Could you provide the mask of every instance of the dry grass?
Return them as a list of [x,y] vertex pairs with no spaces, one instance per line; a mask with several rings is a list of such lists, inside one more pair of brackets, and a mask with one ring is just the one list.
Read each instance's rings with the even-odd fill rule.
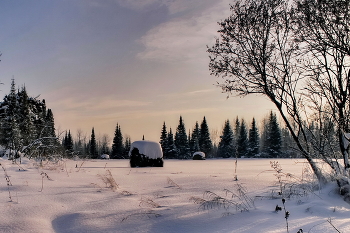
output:
[[236,192],[233,192],[227,189],[224,190],[225,194],[224,197],[210,191],[204,191],[203,198],[195,197],[191,197],[190,200],[196,204],[198,204],[200,209],[207,210],[216,208],[220,209],[221,208],[227,210],[231,208],[235,208],[237,212],[238,211],[245,212],[255,208],[254,200],[247,195],[247,190],[241,185],[237,183]]
[[40,192],[44,191],[43,190],[44,182],[45,177],[47,180],[53,181],[52,180],[48,175],[47,173],[43,172],[40,173],[40,174],[42,177],[42,184]]
[[137,217],[135,218],[146,217],[150,219],[153,217],[157,218],[161,216],[160,214],[153,212],[155,211],[149,210],[148,211],[137,213],[130,214],[122,218],[121,222],[123,222],[129,219],[130,218]]
[[152,208],[159,208],[160,206],[160,205],[151,199],[149,198],[144,198],[142,197],[139,204],[140,207],[144,207],[144,206]]
[[4,166],[1,164],[0,164],[4,172],[4,176],[6,181],[9,195],[10,202],[12,202],[12,198],[10,188],[11,185],[12,187],[11,179],[10,181],[10,176],[8,175],[6,170]]
[[169,187],[174,187],[180,189],[181,189],[183,188],[171,179],[172,178],[167,177],[167,182],[169,185]]
[[98,177],[105,183],[106,187],[112,189],[110,190],[116,191],[119,187],[119,186],[116,182],[112,175],[110,170],[106,170],[106,173],[103,175],[98,174]]

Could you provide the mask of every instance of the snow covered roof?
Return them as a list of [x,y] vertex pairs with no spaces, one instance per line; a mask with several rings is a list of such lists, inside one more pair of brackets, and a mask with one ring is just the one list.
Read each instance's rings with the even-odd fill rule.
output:
[[138,149],[140,154],[143,154],[152,159],[161,158],[163,157],[162,149],[160,144],[158,142],[142,140],[143,141],[135,141],[131,144],[129,153],[129,157],[131,155],[131,151],[135,148],[137,148]]

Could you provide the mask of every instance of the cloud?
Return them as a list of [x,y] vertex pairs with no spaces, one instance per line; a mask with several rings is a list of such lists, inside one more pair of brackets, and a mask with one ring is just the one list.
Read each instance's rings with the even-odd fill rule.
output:
[[152,5],[156,5],[160,6],[166,4],[168,4],[166,3],[172,0],[117,0],[117,3],[122,6],[130,9],[137,10],[141,10],[148,7]]
[[187,62],[189,61],[198,62],[198,59],[207,59],[206,49],[206,45],[212,43],[217,35],[218,26],[217,22],[229,15],[229,2],[225,0],[223,1],[218,1],[214,4],[211,2],[205,2],[200,5],[199,9],[194,7],[197,1],[174,1],[167,5],[171,13],[182,12],[184,13],[179,15],[179,17],[174,17],[169,21],[159,25],[147,32],[147,34],[140,39],[140,42],[146,49],[138,54],[138,58],[147,60],[166,61],[170,62],[179,61]]
[[131,100],[121,100],[116,98],[112,96],[104,96],[103,98],[99,97],[88,98],[82,99],[75,97],[71,97],[52,102],[51,104],[54,108],[58,107],[62,111],[66,113],[70,113],[84,116],[88,115],[90,116],[95,115],[93,116],[100,115],[115,115],[126,109],[131,109],[135,108],[144,107],[150,105],[150,102],[139,101]]

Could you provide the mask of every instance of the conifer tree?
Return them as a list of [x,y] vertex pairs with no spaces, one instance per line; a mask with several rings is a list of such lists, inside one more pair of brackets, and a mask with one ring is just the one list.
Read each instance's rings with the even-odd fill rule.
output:
[[163,156],[166,156],[168,151],[168,137],[167,128],[165,122],[163,122],[162,130],[161,133],[160,142],[159,142],[161,146],[163,152]]
[[126,158],[128,157],[131,145],[131,140],[129,136],[127,136],[125,137],[124,148],[124,157]]
[[124,158],[124,151],[123,142],[123,138],[120,126],[118,123],[115,130],[114,139],[113,137],[112,152],[112,158],[115,159],[120,159]]
[[177,150],[179,159],[187,159],[190,157],[190,153],[189,148],[187,135],[184,122],[183,121],[182,116],[180,116],[179,124],[176,131],[175,138],[175,143]]
[[67,134],[67,131],[63,140],[63,146],[65,150],[65,152],[67,156],[71,156],[72,155],[74,151],[73,146],[73,141],[70,130],[69,130]]
[[269,129],[268,119],[266,118],[265,117],[262,121],[262,129],[260,141],[260,147],[261,155],[264,157],[268,157],[268,152],[267,154],[268,148],[268,137]]
[[205,116],[204,116],[203,120],[200,126],[200,133],[199,142],[200,150],[205,153],[207,157],[211,157],[211,153],[213,148],[213,145],[210,136],[209,128],[207,124],[207,122]]
[[43,137],[44,131],[46,125],[45,121],[46,113],[46,103],[44,98],[42,101],[43,102],[37,102],[34,100],[32,100],[34,103],[36,110],[36,117],[35,121],[36,131],[37,138],[39,138]]
[[281,131],[278,123],[277,120],[276,114],[275,114],[271,111],[269,115],[269,117],[267,121],[265,121],[264,134],[263,149],[262,151],[264,156],[269,157],[276,157],[281,156],[281,150],[282,142]]
[[189,144],[190,150],[190,152],[193,156],[193,153],[200,151],[199,140],[200,135],[200,131],[198,122],[196,122],[194,129],[193,129]]
[[281,153],[283,157],[297,157],[298,153],[296,152],[298,151],[294,141],[290,134],[289,130],[286,128],[282,128],[281,131],[282,142],[281,147]]
[[247,128],[244,119],[242,119],[240,126],[240,131],[237,142],[237,151],[238,157],[243,157],[247,156],[248,152],[248,137]]
[[276,114],[273,114],[271,111],[270,118],[270,127],[269,125],[270,133],[270,144],[269,142],[270,148],[270,153],[271,157],[279,157],[281,154],[281,147],[282,143],[281,138],[282,140],[281,134],[281,130],[278,123]]
[[54,118],[53,114],[51,109],[48,109],[45,118],[45,126],[44,130],[43,137],[56,137],[55,129]]
[[238,117],[237,115],[235,122],[234,131],[234,135],[235,141],[234,139],[234,144],[235,152],[234,150],[235,156],[237,156],[238,138],[239,138],[240,130],[240,122],[238,118]]
[[225,123],[222,133],[222,134],[220,137],[220,141],[218,147],[218,153],[217,151],[218,157],[220,157],[226,158],[233,157],[235,153],[234,142],[234,138],[233,133],[229,120],[226,120]]
[[167,139],[168,145],[169,150],[168,150],[166,155],[165,158],[173,159],[177,159],[178,157],[178,151],[175,144],[174,137],[173,132],[172,134],[172,129],[170,128],[168,135],[168,141]]
[[29,98],[26,90],[24,86],[21,91],[17,94],[18,98],[18,114],[17,118],[19,125],[20,135],[23,145],[29,145],[33,140],[37,138],[34,122],[33,115],[31,112],[29,104]]
[[97,145],[95,135],[94,128],[93,126],[92,130],[89,148],[91,158],[93,159],[97,159],[98,158]]
[[5,96],[6,100],[7,107],[2,117],[1,126],[2,133],[1,134],[1,144],[5,146],[6,149],[9,149],[15,152],[15,153],[20,150],[23,145],[21,142],[20,136],[20,132],[18,114],[18,104],[15,85],[14,79],[12,79],[11,86],[10,94],[7,96]]
[[256,124],[255,118],[253,118],[252,122],[251,127],[249,130],[249,134],[248,151],[248,157],[253,157],[259,154],[259,146],[260,148],[259,140],[260,142],[259,136],[259,132],[257,127]]

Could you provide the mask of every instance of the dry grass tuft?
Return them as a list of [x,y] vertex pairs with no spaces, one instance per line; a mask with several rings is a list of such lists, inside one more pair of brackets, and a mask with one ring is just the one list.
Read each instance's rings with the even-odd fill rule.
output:
[[139,207],[140,205],[140,207],[144,206],[152,208],[159,208],[160,206],[160,205],[152,200],[153,199],[148,198],[144,198],[142,197],[140,201]]
[[116,182],[112,175],[110,170],[106,170],[106,173],[103,175],[98,174],[98,177],[105,183],[106,187],[112,189],[114,191],[118,189],[119,187],[119,186]]
[[233,192],[227,189],[224,190],[225,194],[225,197],[219,195],[211,191],[204,191],[203,198],[195,197],[191,197],[189,200],[199,205],[199,209],[206,210],[217,208],[219,209],[223,208],[223,209],[227,210],[233,207],[238,211],[245,212],[255,208],[254,200],[247,195],[247,191],[241,184],[237,184],[236,192]]
[[12,202],[12,198],[10,188],[11,185],[12,187],[11,179],[10,181],[10,176],[8,175],[6,170],[4,166],[1,164],[0,164],[4,172],[4,176],[6,181],[9,195],[10,202]]
[[146,217],[150,219],[153,217],[156,218],[160,217],[161,215],[151,210],[148,210],[148,211],[137,213],[130,214],[122,218],[121,222],[123,222],[129,219],[130,218],[134,217],[138,218],[142,217]]
[[180,189],[181,189],[183,188],[171,179],[172,178],[167,177],[167,182],[169,185],[169,187],[174,187]]

